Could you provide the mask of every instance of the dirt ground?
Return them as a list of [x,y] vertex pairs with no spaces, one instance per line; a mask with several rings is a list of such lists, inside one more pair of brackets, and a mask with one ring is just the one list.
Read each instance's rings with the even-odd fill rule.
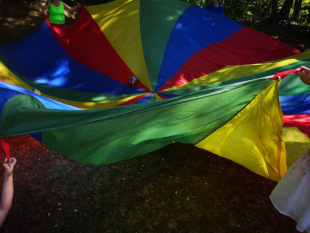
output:
[[[103,166],[93,166],[73,161],[50,150],[27,135],[9,138],[11,153],[18,160],[14,174],[15,195],[13,205],[5,223],[0,232],[13,233],[90,233],[113,232],[179,232],[235,233],[297,233],[294,221],[276,211],[268,198],[276,183],[259,176],[232,162],[197,148],[191,145],[174,144],[137,158]],[[40,5],[35,1],[30,3],[22,0],[18,6],[11,3],[4,3],[0,1],[0,44],[4,44],[21,39],[33,32],[42,22],[43,18],[40,12]],[[305,50],[309,48],[306,39],[295,40],[297,33],[295,31],[291,45],[297,48]],[[278,33],[275,37],[283,37],[284,33]],[[260,23],[254,27],[263,27]],[[306,28],[304,34],[308,33]]]
[[190,145],[174,144],[151,153],[129,160],[102,166],[93,166],[72,161],[52,151],[28,136],[10,137],[11,154],[18,159],[14,175],[15,189],[15,196],[13,206],[3,227],[0,232],[21,233],[29,232],[36,233],[65,233],[138,232],[167,232],[250,233],[297,233],[294,221],[276,211],[270,202],[269,196],[276,183],[259,176],[236,164],[220,157],[194,147]]

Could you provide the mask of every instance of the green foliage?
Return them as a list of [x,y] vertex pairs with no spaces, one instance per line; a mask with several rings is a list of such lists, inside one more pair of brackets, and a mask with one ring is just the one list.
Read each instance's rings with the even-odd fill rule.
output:
[[207,0],[184,0],[187,2],[191,4],[196,5],[202,7],[206,7],[207,6],[209,1]]
[[302,25],[310,27],[310,0],[307,2],[309,3],[303,4],[305,5],[301,8],[300,17],[300,22]]
[[[219,0],[219,2],[224,8],[224,14],[229,17],[235,20],[255,21],[259,20],[263,20],[267,18],[271,17],[272,7],[271,0],[229,0]],[[300,19],[299,24],[305,26],[310,26],[310,19],[309,15],[310,9],[310,0],[303,0],[302,7],[300,13]],[[205,7],[212,2],[209,0],[183,0],[189,3],[194,4],[201,7]],[[285,1],[286,0],[278,0],[278,7],[279,7],[278,11],[280,11]],[[294,10],[294,5],[293,3],[290,13],[290,17],[292,17]]]
[[271,5],[269,0],[262,0],[258,1],[248,0],[223,0],[222,4],[224,7],[225,11],[225,15],[226,15],[231,18],[238,20],[242,19],[251,20],[255,20],[259,19],[263,17],[267,14],[271,14]]

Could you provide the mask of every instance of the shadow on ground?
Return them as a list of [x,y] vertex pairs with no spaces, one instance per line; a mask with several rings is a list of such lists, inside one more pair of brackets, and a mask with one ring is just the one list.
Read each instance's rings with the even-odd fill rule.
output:
[[63,157],[52,151],[28,136],[10,137],[11,153],[18,161],[14,172],[15,194],[13,206],[3,227],[0,232],[27,233],[62,233],[143,232],[190,232],[229,233],[233,232],[244,233],[297,233],[294,221],[278,213],[271,204],[269,196],[276,183],[272,181],[259,176],[232,162],[197,148],[192,145],[173,144],[151,153],[133,159],[107,165],[95,166],[79,163]]

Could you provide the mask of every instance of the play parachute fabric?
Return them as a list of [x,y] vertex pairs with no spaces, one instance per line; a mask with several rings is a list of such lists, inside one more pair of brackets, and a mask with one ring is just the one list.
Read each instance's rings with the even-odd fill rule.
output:
[[[262,33],[246,27],[226,17],[178,0],[116,0],[100,5],[82,7],[78,18],[74,24],[64,28],[56,28],[47,20],[33,33],[23,40],[0,47],[0,104],[1,108],[0,137],[29,134],[60,154],[82,162],[98,165],[120,161],[142,155],[175,142],[192,144],[238,163],[258,174],[274,180],[279,180],[287,170],[286,156],[291,163],[310,147],[308,95],[310,88],[302,83],[296,75],[290,74],[280,82],[280,78],[271,78],[277,73],[298,68],[302,65],[310,65],[310,52],[301,53],[292,47]],[[139,81],[135,84],[128,83],[133,76]]]

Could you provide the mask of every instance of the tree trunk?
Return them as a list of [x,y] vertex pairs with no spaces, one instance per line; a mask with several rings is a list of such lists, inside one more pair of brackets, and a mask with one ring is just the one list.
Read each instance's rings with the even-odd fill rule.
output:
[[272,2],[272,17],[275,17],[278,13],[278,0],[274,0],[270,1]]
[[281,9],[280,14],[283,18],[288,19],[289,17],[290,10],[292,6],[293,2],[293,0],[285,0],[283,7]]
[[293,17],[293,21],[297,22],[299,21],[299,17],[302,3],[302,0],[295,0],[294,9]]

